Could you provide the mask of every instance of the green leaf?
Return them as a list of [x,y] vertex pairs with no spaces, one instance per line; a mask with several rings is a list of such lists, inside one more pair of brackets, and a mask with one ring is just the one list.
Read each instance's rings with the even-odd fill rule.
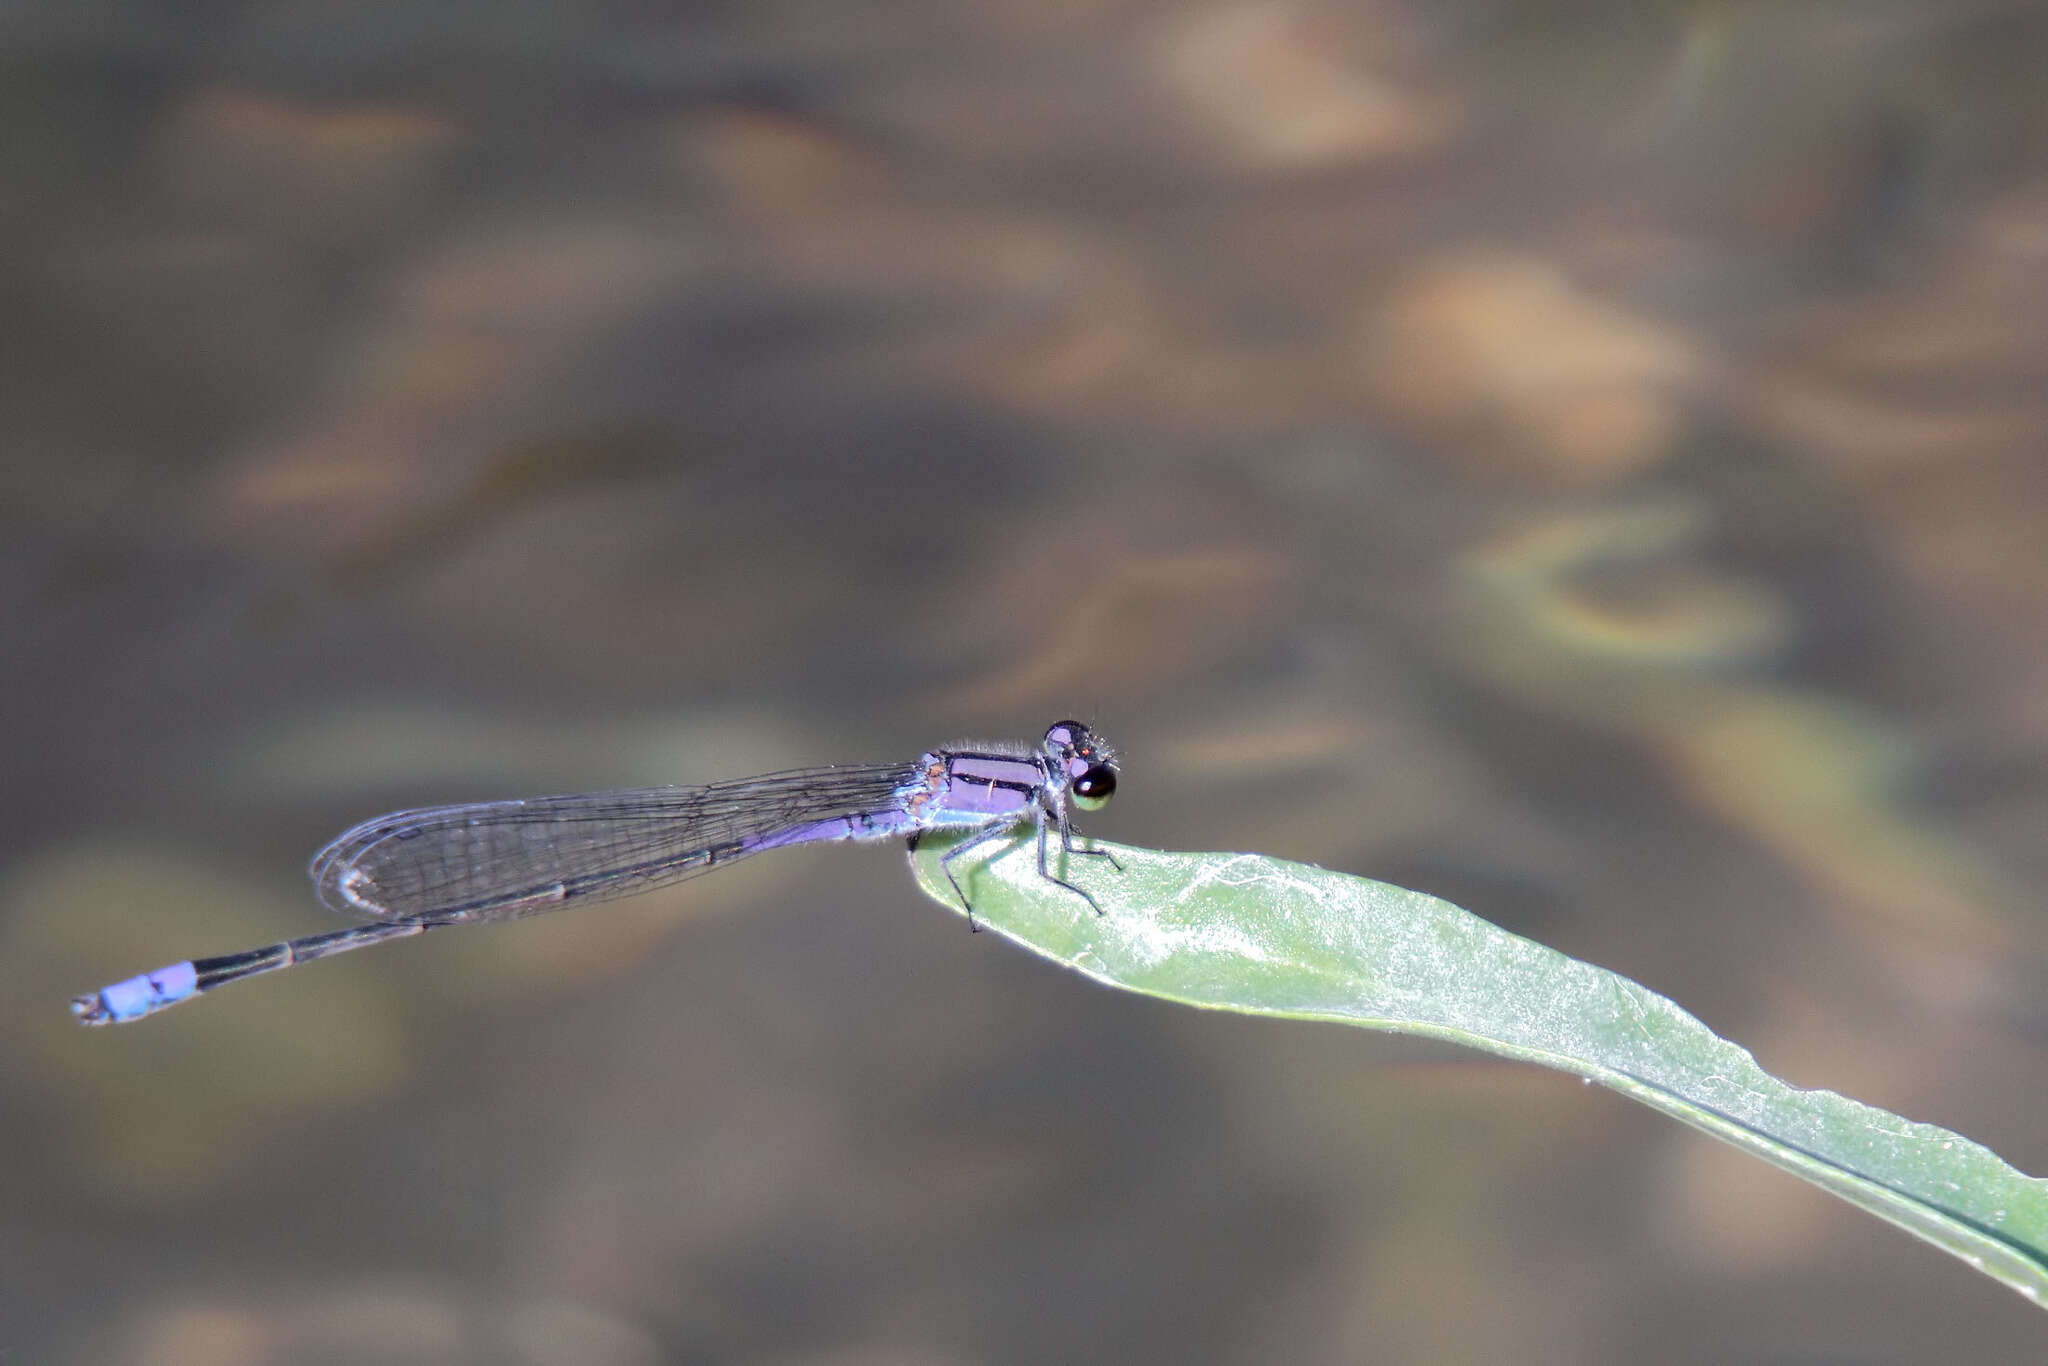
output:
[[[1062,875],[1092,894],[1104,913],[1038,875],[1035,839],[1028,835],[957,859],[953,872],[972,897],[975,922],[1105,984],[1199,1007],[1334,1022],[1446,1040],[1595,1080],[1805,1179],[1963,1259],[2039,1303],[2048,1289],[2048,1183],[2022,1174],[1977,1143],[1822,1090],[1798,1090],[1762,1071],[1748,1051],[1719,1037],[1676,1004],[1625,978],[1523,939],[1438,898],[1311,866],[1251,854],[1162,852],[1103,843],[1118,861],[1069,855]],[[963,910],[939,863],[950,842],[925,842],[913,858],[923,890],[958,912]]]

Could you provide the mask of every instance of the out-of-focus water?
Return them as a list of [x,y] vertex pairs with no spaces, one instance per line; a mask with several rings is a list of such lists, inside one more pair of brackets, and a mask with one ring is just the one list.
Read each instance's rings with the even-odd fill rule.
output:
[[2048,17],[2017,4],[1166,4],[210,7],[178,15],[80,1],[0,17],[0,704],[0,1357],[27,1362],[1447,1362],[2020,1361],[2039,1353],[2039,1311],[1908,1236],[1603,1091],[1356,1031],[1211,1017],[1112,995],[960,927],[884,848],[794,851],[633,903],[382,949],[240,987],[128,1030],[75,1029],[67,997],[158,963],[326,929],[300,867],[327,836],[385,807],[740,775],[1092,721],[1126,751],[1121,795],[1088,829],[1137,844],[1263,850],[1415,885],[1675,997],[1780,1074],[1965,1131],[2031,1172],[2048,1169],[2048,103]]

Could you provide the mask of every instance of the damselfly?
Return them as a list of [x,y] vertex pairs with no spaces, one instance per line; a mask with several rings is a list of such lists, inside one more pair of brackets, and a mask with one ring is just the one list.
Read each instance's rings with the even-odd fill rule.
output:
[[448,926],[504,921],[626,896],[695,876],[765,850],[815,842],[906,838],[912,848],[926,831],[976,831],[942,856],[941,866],[972,921],[972,907],[954,871],[959,858],[1031,821],[1036,827],[1039,874],[1102,912],[1092,896],[1054,872],[1048,862],[1048,833],[1057,830],[1061,853],[1116,859],[1106,851],[1075,846],[1069,808],[1099,810],[1116,791],[1117,769],[1113,750],[1083,724],[1069,719],[1049,728],[1040,746],[932,750],[913,762],[812,768],[694,787],[668,787],[425,808],[386,814],[350,829],[315,855],[308,871],[323,904],[371,923],[239,953],[178,963],[73,999],[72,1013],[89,1025],[130,1022],[233,981]]

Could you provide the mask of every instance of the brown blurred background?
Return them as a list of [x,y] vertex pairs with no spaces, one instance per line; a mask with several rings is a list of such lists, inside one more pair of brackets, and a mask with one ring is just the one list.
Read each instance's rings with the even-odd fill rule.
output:
[[1127,751],[1121,799],[1087,828],[1135,844],[1264,850],[1414,885],[1675,997],[1779,1074],[1965,1131],[2028,1171],[2048,1171],[2048,148],[2048,10],[2024,3],[1145,2],[123,6],[80,0],[0,16],[0,702],[0,1356],[10,1362],[1516,1363],[2025,1361],[2041,1354],[2040,1311],[1908,1236],[1601,1090],[1396,1039],[1199,1014],[1094,989],[925,902],[890,849],[802,850],[604,910],[398,946],[246,985],[129,1030],[77,1030],[67,997],[166,961],[327,929],[300,868],[342,826],[391,806],[722,777],[1094,722]]

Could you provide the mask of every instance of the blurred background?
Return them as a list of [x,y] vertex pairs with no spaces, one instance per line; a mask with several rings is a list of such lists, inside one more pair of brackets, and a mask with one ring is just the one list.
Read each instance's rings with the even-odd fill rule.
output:
[[2048,460],[2048,12],[2033,4],[1037,0],[1033,3],[114,5],[81,0],[0,15],[0,701],[0,1353],[10,1362],[1530,1363],[2019,1361],[2040,1353],[2039,1310],[1901,1232],[1615,1096],[1559,1076],[1351,1030],[1217,1017],[1109,993],[964,926],[921,895],[889,846],[793,851],[627,904],[395,946],[247,984],[138,1027],[80,1031],[67,998],[161,963],[328,929],[302,864],[343,826],[393,806],[728,777],[1093,722],[1125,750],[1120,800],[1086,828],[1133,844],[1265,851],[1413,885],[1674,997],[1781,1075],[1961,1130],[2030,1172],[2048,1171]]

